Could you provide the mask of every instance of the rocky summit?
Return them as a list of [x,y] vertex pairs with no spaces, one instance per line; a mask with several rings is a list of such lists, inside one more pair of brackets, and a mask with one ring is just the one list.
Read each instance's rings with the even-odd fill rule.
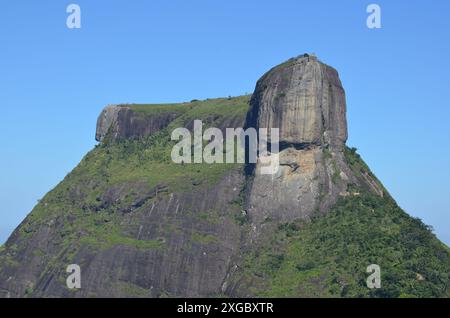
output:
[[[345,93],[336,70],[320,61],[313,55],[304,54],[278,65],[262,76],[251,96],[220,98],[174,104],[140,104],[110,105],[103,109],[97,121],[96,138],[99,142],[65,178],[39,202],[0,249],[0,297],[338,297],[450,297],[450,251],[421,220],[411,217],[401,209],[354,149],[346,146],[347,130]],[[268,139],[269,143],[279,143],[279,168],[275,174],[260,174],[261,163],[177,164],[171,160],[171,152],[176,142],[170,137],[173,130],[182,126],[192,131],[195,120],[201,120],[206,127],[216,127],[223,131],[229,128],[279,128],[279,140]],[[77,265],[80,270],[79,284],[71,285],[68,265]],[[379,284],[371,285],[368,268],[379,268]]]

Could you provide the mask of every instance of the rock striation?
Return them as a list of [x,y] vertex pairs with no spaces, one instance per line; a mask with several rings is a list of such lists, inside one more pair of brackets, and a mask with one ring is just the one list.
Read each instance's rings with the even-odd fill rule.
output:
[[299,218],[308,219],[315,213],[324,213],[335,204],[341,193],[346,191],[348,184],[365,184],[382,195],[382,191],[373,187],[376,182],[368,178],[368,180],[358,179],[345,162],[344,151],[347,134],[346,107],[345,94],[337,70],[319,61],[315,56],[304,54],[275,67],[261,77],[258,81],[250,102],[250,109],[247,115],[246,127],[267,128],[279,128],[280,168],[275,175],[263,175],[259,173],[261,164],[257,162],[249,194],[248,210],[254,223],[254,230],[258,233],[268,219],[274,219],[280,222],[289,222]]
[[258,81],[250,103],[251,107],[247,117],[247,126],[259,128],[280,128],[280,141],[282,145],[291,144],[303,146],[314,145],[326,145],[342,147],[347,139],[346,105],[345,94],[337,70],[321,62],[314,56],[305,54],[275,67],[268,72]]
[[106,136],[109,136],[112,140],[143,137],[148,136],[166,127],[176,118],[181,114],[174,112],[168,112],[154,113],[150,115],[146,115],[139,112],[133,111],[130,107],[118,105],[107,105],[102,111],[97,119],[96,134],[95,139],[100,142],[104,140]]

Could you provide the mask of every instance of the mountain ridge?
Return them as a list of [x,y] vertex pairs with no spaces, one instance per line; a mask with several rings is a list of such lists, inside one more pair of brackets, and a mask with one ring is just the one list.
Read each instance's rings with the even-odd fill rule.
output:
[[[253,95],[160,105],[109,105],[99,114],[95,136],[99,142],[67,177],[45,196],[13,233],[0,252],[0,297],[178,297],[258,296],[305,297],[449,297],[450,252],[420,220],[409,217],[398,205],[354,149],[346,147],[347,131],[345,93],[337,72],[311,55],[305,54],[289,60],[269,70],[257,83]],[[275,127],[280,129],[280,170],[274,175],[263,175],[258,172],[261,164],[174,164],[169,155],[174,144],[169,132],[178,127],[193,128],[193,120],[202,120],[206,128]],[[70,264],[79,264],[82,270],[82,289],[67,289],[65,268]],[[369,264],[380,264],[382,289],[370,289],[365,285],[366,269]]]

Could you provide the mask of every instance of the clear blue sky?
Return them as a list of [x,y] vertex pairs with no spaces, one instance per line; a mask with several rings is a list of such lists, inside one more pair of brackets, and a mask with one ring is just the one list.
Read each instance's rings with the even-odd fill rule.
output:
[[[66,8],[70,1],[49,0],[31,1],[3,1],[0,5],[0,61],[1,145],[0,168],[0,242],[4,241],[42,196],[59,182],[95,144],[94,137],[96,118],[103,106],[110,103],[133,102],[172,102],[242,94],[253,91],[256,80],[271,67],[291,57],[307,52],[315,52],[322,61],[335,67],[339,72],[347,94],[350,146],[356,146],[368,164],[404,209],[434,227],[439,238],[450,245],[450,168],[450,108],[450,1],[332,1],[192,0],[128,1],[74,0],[82,9],[82,29],[69,31],[66,26]],[[372,2],[379,4],[382,10],[382,29],[372,31],[366,27],[366,6]]]

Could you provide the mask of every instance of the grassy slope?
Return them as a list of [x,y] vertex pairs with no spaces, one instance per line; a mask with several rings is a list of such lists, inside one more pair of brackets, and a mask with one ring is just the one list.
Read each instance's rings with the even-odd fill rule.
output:
[[231,98],[220,98],[201,100],[203,101],[194,100],[190,102],[169,104],[129,104],[123,105],[143,114],[148,114],[168,112],[172,112],[184,114],[184,118],[201,119],[211,115],[219,115],[225,117],[229,117],[235,115],[245,117],[248,109],[248,101],[251,95],[245,95]]
[[[389,197],[382,198],[361,189],[358,195],[343,198],[326,216],[318,216],[309,223],[298,222],[280,225],[274,236],[270,240],[246,257],[243,267],[245,272],[244,276],[253,286],[250,291],[259,296],[295,297],[299,296],[340,297],[449,297],[450,256],[449,249],[434,236],[428,227],[419,220],[409,216]],[[378,264],[381,268],[381,289],[369,289],[366,285],[367,274],[366,269],[369,264]],[[356,173],[367,167],[355,152],[347,150],[347,160]]]

